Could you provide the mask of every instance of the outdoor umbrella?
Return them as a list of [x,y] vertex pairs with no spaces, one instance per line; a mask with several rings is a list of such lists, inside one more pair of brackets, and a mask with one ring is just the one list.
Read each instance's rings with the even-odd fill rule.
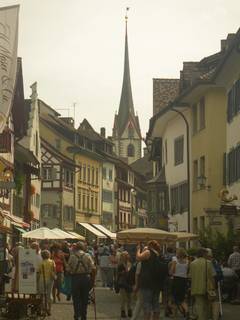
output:
[[118,242],[125,243],[129,243],[146,242],[152,240],[157,240],[163,242],[173,241],[176,240],[177,236],[164,230],[151,228],[137,228],[133,229],[128,229],[117,233],[117,238]]
[[46,227],[42,227],[25,233],[24,235],[23,233],[23,238],[38,239],[66,239],[63,236],[56,233],[52,230]]
[[57,234],[58,234],[63,237],[65,238],[63,239],[78,239],[77,237],[73,235],[58,228],[55,228],[51,230],[53,231]]
[[171,234],[172,234],[176,236],[177,236],[176,242],[177,241],[183,241],[196,240],[199,236],[196,234],[185,232],[171,232]]

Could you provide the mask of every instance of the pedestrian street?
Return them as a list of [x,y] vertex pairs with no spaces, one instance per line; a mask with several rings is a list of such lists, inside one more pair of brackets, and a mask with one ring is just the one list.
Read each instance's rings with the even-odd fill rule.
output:
[[[119,295],[110,290],[111,289],[98,287],[96,289],[96,302],[97,316],[97,320],[120,320],[120,306],[119,302],[120,298]],[[50,320],[69,320],[73,319],[73,310],[72,303],[65,300],[64,296],[62,295],[62,301],[53,305],[52,311],[52,315],[46,319]],[[239,320],[240,306],[227,304],[223,304],[224,315],[222,320]],[[91,320],[95,320],[94,313],[94,309],[92,303],[88,308],[88,315],[87,319]],[[165,320],[170,319],[163,316],[163,307],[162,312],[160,319]],[[184,319],[179,317],[178,319]],[[142,318],[138,319],[141,320]]]

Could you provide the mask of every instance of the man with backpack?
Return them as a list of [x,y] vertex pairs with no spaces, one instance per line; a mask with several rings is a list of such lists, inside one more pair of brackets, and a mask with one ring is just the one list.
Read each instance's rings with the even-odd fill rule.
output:
[[158,320],[160,315],[160,303],[159,301],[160,291],[162,291],[168,272],[166,265],[160,258],[160,247],[157,241],[153,240],[148,242],[147,249],[142,252],[140,244],[137,248],[136,259],[141,262],[141,269],[139,277],[139,288],[143,303],[144,320],[148,320],[152,319],[154,320]]

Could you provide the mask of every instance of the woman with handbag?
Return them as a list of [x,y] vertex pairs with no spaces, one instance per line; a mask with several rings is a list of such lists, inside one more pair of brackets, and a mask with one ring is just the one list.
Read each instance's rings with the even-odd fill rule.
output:
[[44,295],[45,301],[45,306],[44,306],[47,313],[49,316],[51,313],[51,296],[53,285],[56,275],[55,269],[55,265],[54,261],[50,259],[50,252],[47,250],[43,250],[41,253],[42,259],[43,259],[40,265],[39,264],[38,275],[38,283],[39,293]]

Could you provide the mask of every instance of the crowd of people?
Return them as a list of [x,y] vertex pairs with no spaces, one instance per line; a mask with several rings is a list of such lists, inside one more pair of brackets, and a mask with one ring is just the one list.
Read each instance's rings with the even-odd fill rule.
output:
[[[30,247],[36,251],[37,257],[37,268],[38,292],[45,295],[45,306],[47,313],[51,315],[51,304],[61,301],[61,294],[66,295],[66,299],[73,302],[74,320],[87,320],[87,308],[89,301],[89,294],[94,286],[97,273],[101,280],[102,286],[108,288],[119,295],[120,313],[121,318],[127,318],[133,320],[141,319],[142,312],[144,320],[157,320],[160,316],[160,302],[161,300],[166,316],[174,318],[180,313],[184,319],[193,319],[196,315],[198,320],[217,320],[221,311],[221,302],[223,298],[234,303],[240,303],[240,254],[238,246],[233,248],[233,252],[225,262],[221,263],[214,258],[212,250],[207,248],[199,248],[194,257],[188,255],[185,249],[170,247],[162,251],[158,242],[153,240],[148,242],[146,246],[140,244],[134,247],[124,246],[117,244],[97,244],[90,246],[84,242],[79,242],[71,244],[67,242],[51,243],[47,241],[29,243]],[[23,245],[20,243],[11,250],[6,248],[6,255],[9,271],[13,266],[17,266],[18,248]],[[13,277],[13,291],[17,291],[17,276]]]

